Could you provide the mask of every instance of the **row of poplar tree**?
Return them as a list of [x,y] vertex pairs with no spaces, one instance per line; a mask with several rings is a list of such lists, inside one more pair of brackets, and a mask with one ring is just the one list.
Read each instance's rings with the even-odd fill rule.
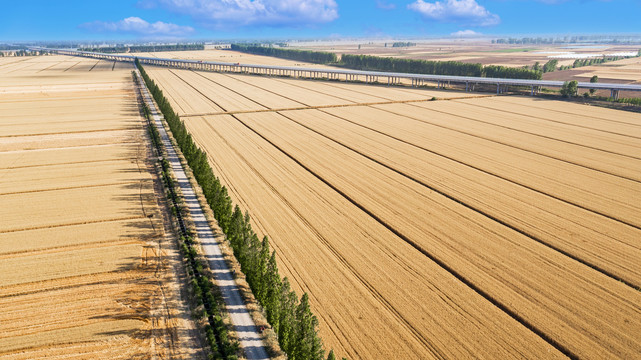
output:
[[234,50],[252,54],[270,56],[301,61],[324,64],[337,62],[337,58],[336,54],[328,52],[312,51],[307,50],[289,49],[262,46],[258,45],[231,44],[231,49]]
[[[136,64],[147,86],[169,126],[171,131],[186,159],[210,206],[219,225],[226,236],[257,300],[265,310],[269,324],[277,335],[281,348],[291,360],[324,360],[324,352],[321,340],[318,334],[318,320],[311,312],[308,294],[304,294],[299,301],[287,278],[281,278],[277,266],[275,252],[270,252],[269,240],[265,237],[260,241],[251,226],[248,213],[243,214],[238,206],[234,207],[226,189],[214,174],[207,160],[206,153],[195,144],[184,123],[174,111],[162,91],[148,75],[136,58]],[[327,359],[335,359],[331,350]]]
[[532,79],[537,80],[542,78],[541,72],[526,69],[492,65],[484,66],[479,63],[466,63],[455,61],[434,61],[414,59],[381,57],[368,55],[358,55],[342,54],[340,66],[361,70],[384,71],[393,72],[438,75],[465,76],[481,77],[527,79]]
[[126,46],[104,47],[93,47],[79,48],[80,51],[107,53],[125,53],[148,52],[175,51],[181,51],[204,50],[204,44],[173,44],[169,45],[138,45]]

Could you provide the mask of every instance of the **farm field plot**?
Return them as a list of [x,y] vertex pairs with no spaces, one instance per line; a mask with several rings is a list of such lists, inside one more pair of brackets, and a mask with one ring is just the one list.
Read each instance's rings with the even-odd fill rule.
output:
[[[415,358],[480,356],[497,358],[524,357],[573,356],[584,358],[635,357],[641,350],[641,226],[639,222],[641,187],[639,142],[641,117],[636,114],[522,97],[482,97],[461,93],[459,100],[427,101],[457,93],[419,90],[172,70],[176,84],[190,84],[205,99],[229,113],[183,116],[196,142],[207,151],[211,164],[241,208],[250,212],[256,231],[269,235],[278,255],[280,266],[297,291],[309,291],[313,310],[319,317],[321,334],[328,346],[352,358],[384,358],[403,353]],[[171,83],[161,83],[168,98],[178,99]],[[462,324],[473,316],[477,332]],[[169,70],[149,67],[151,77]],[[507,337],[499,328],[509,329]]]
[[199,355],[193,336],[193,328],[180,296],[173,257],[175,253],[168,243],[148,158],[149,153],[143,120],[139,114],[130,68],[115,68],[112,62],[101,62],[58,56],[42,56],[0,66],[0,202],[3,206],[0,212],[0,324],[0,359],[61,358],[108,359],[159,358],[192,358]]
[[223,112],[233,112],[293,109],[316,107],[350,106],[366,103],[412,102],[428,100],[434,97],[443,98],[475,97],[479,95],[467,93],[424,90],[378,86],[369,86],[358,84],[291,79],[191,71],[187,70],[168,69],[159,67],[148,67],[149,73],[155,78],[170,100],[177,105],[175,109],[181,116],[212,114]]

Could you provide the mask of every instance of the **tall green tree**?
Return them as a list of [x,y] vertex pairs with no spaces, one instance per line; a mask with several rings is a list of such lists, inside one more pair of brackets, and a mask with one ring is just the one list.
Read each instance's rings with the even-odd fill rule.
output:
[[281,348],[288,354],[292,354],[296,344],[295,342],[296,318],[295,314],[297,301],[296,294],[291,289],[288,279],[285,277],[282,282],[280,293],[280,303],[279,316],[280,314],[278,335]]
[[[595,75],[591,77],[590,82],[591,83],[598,83],[598,77],[599,76]],[[590,95],[594,95],[594,94],[596,91],[596,89],[589,89]]]
[[558,63],[558,60],[556,59],[552,59],[545,63],[543,67],[543,73],[551,72],[555,71]]
[[575,96],[577,92],[578,88],[578,82],[574,80],[572,81],[565,81],[561,89],[561,95],[564,97],[569,98]]
[[283,285],[279,273],[276,260],[276,253],[273,251],[267,265],[266,282],[265,280],[267,290],[266,295],[265,308],[268,322],[272,325],[273,331],[278,334],[279,332],[279,322],[281,302],[281,289]]
[[318,319],[312,314],[309,303],[309,298],[306,292],[301,298],[298,306],[296,310],[297,329],[296,330],[296,346],[292,358],[294,360],[324,360],[324,351],[319,337],[318,336]]
[[265,303],[267,299],[268,273],[268,265],[270,258],[269,244],[268,237],[264,236],[261,246],[260,252],[257,259],[258,267],[256,271],[257,281],[256,290],[257,288],[256,295],[261,304]]

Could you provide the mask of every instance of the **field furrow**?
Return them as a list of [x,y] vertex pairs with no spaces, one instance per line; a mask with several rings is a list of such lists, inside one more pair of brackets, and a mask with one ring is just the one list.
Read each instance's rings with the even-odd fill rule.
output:
[[[343,118],[348,118],[357,123],[438,153],[445,154],[449,157],[517,183],[570,203],[636,227],[641,227],[641,220],[637,215],[641,210],[641,205],[634,200],[641,190],[641,183],[625,179],[528,152],[470,135],[447,129],[376,108],[369,107],[328,108],[324,111]],[[396,109],[399,104],[393,104],[385,109]]]
[[52,55],[30,57],[0,69],[0,249],[0,359],[175,359],[198,358],[200,345],[195,342],[195,329],[181,293],[178,276],[181,266],[172,235],[165,233],[165,226],[158,199],[153,160],[131,75],[131,68],[115,67],[113,62]]
[[436,190],[526,234],[539,241],[570,255],[632,284],[636,287],[641,287],[641,269],[637,266],[641,261],[641,231],[634,228],[576,207],[454,161],[322,112],[318,111],[288,111],[281,114],[287,118],[342,145],[346,148],[359,153],[392,169],[425,186]]
[[[351,357],[359,358],[384,357],[426,357],[445,356],[464,357],[482,354],[491,357],[517,356],[521,353],[556,352],[549,345],[461,283],[435,263],[428,260],[410,246],[263,140],[249,132],[230,116],[220,116],[205,120],[190,120],[188,124],[199,144],[209,152],[210,159],[230,188],[235,201],[252,211],[254,227],[262,234],[269,234],[278,256],[282,271],[292,279],[296,289],[309,292],[313,308],[321,321],[321,332],[328,347],[342,349]],[[507,333],[520,333],[523,341],[506,342]],[[480,313],[495,315],[488,317],[478,317]],[[382,337],[387,341],[372,341]]]
[[[444,107],[435,107],[427,103],[417,103],[397,106],[375,105],[373,107],[402,116],[446,129],[451,130],[536,154],[545,156],[589,169],[593,169],[635,181],[641,181],[641,172],[635,170],[634,164],[641,164],[641,159],[636,158],[634,143],[631,139],[625,139],[623,144],[610,142],[599,147],[599,138],[594,138],[592,144],[586,141],[586,145],[581,145],[582,139],[575,143],[554,138],[554,129],[548,131],[543,127],[541,136],[530,133],[495,125],[485,121],[477,122],[475,118],[484,117],[484,114],[478,115],[470,112],[470,117],[460,115],[461,111],[457,110],[447,113],[439,109]],[[507,120],[510,124],[514,124],[523,119],[513,118]],[[602,138],[611,138],[610,134],[600,134]],[[452,108],[458,109],[464,106],[459,105]],[[581,138],[580,130],[577,139]],[[492,114],[491,119],[497,119]]]
[[[567,355],[579,358],[634,358],[641,350],[641,272],[638,265],[641,261],[641,207],[636,200],[641,194],[639,135],[641,118],[636,114],[526,97],[483,96],[467,93],[273,77],[150,68],[150,75],[163,72],[163,90],[184,109],[191,100],[180,96],[178,88],[188,86],[198,99],[227,114],[206,111],[189,113],[184,119],[195,141],[207,152],[211,167],[228,189],[235,203],[252,215],[252,225],[260,236],[268,235],[278,257],[281,273],[287,275],[297,293],[308,292],[326,347],[352,358],[508,358],[544,358]],[[431,98],[456,100],[430,102]]]
[[[568,145],[576,145],[577,149],[581,147],[588,149],[599,150],[611,154],[641,159],[641,150],[636,146],[641,138],[641,126],[618,134],[601,130],[582,128],[571,125],[547,122],[521,115],[509,114],[496,110],[488,110],[483,112],[483,116],[479,115],[478,109],[465,103],[455,102],[444,102],[440,101],[412,104],[418,106],[464,120],[472,126],[476,123],[490,126],[484,133],[491,133],[497,128],[513,130],[524,135],[528,135],[535,140],[553,139]],[[509,137],[518,139],[518,135],[512,135]],[[433,112],[426,112],[434,117]],[[572,151],[578,151],[571,147]]]
[[[383,223],[399,232],[451,268],[472,284],[486,292],[494,300],[579,357],[627,357],[641,350],[641,340],[629,335],[641,331],[641,293],[595,271],[498,223],[488,220],[485,215],[471,210],[410,180],[299,126],[276,114],[242,114],[237,117],[245,124],[332,185],[380,219]],[[609,310],[613,308],[618,309],[615,317]]]

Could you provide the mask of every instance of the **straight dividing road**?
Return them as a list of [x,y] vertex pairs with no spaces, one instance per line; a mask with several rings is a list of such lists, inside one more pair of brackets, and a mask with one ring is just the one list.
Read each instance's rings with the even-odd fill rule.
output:
[[260,336],[259,332],[246,307],[232,273],[227,266],[220,248],[210,227],[193,189],[186,175],[176,152],[163,125],[161,116],[146,87],[138,70],[136,69],[144,100],[150,109],[156,126],[161,136],[163,144],[167,152],[167,156],[186,203],[187,208],[196,228],[196,233],[215,278],[215,282],[222,294],[235,331],[239,339],[246,358],[250,360],[270,359],[268,355]]

